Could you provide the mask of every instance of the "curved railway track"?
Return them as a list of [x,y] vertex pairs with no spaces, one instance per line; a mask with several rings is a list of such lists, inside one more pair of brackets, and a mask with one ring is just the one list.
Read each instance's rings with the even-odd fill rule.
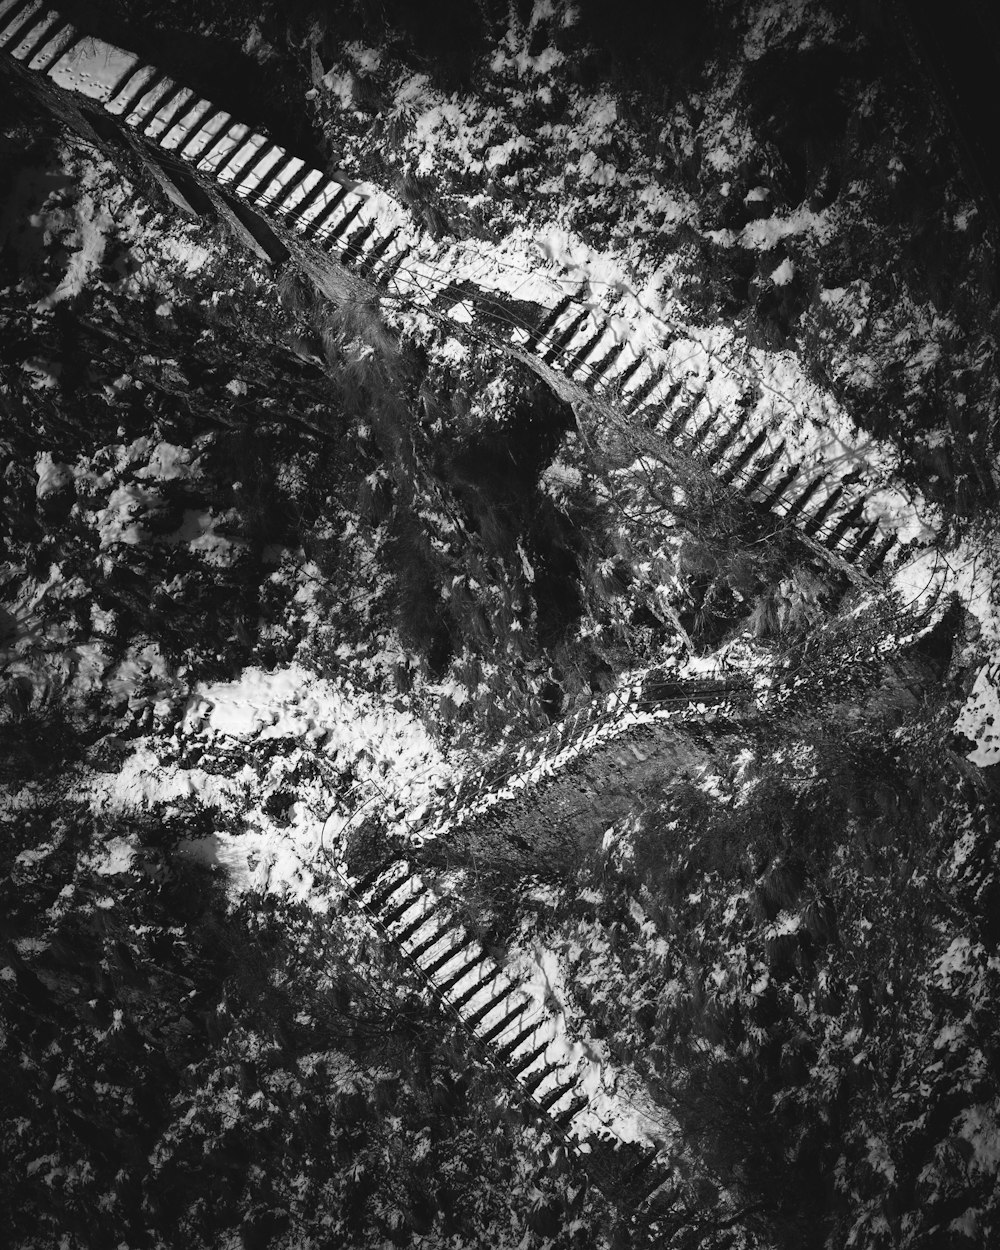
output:
[[[603,311],[565,295],[531,321],[486,291],[455,290],[448,276],[419,259],[419,240],[405,224],[388,224],[380,198],[323,173],[136,57],[79,33],[40,0],[0,0],[0,52],[30,77],[46,78],[204,182],[219,188],[271,222],[291,244],[329,256],[372,298],[396,299],[428,310],[460,334],[466,319],[452,315],[461,305],[477,333],[577,394],[595,400],[650,439],[710,467],[716,479],[797,528],[807,542],[867,579],[889,569],[904,553],[890,518],[872,514],[858,486],[795,460],[785,441],[752,428],[739,401],[720,412],[709,399],[712,377],[732,366],[703,353],[697,372],[685,366],[694,341],[679,330],[655,352],[635,353]],[[433,808],[406,822],[406,832],[376,864],[357,876],[322,845],[324,859],[377,933],[560,1138],[578,1145],[590,1135],[611,1133],[614,1096],[585,1064],[571,1063],[558,1021],[516,976],[492,958],[406,851],[426,839],[439,840],[642,721],[733,724],[745,714],[748,692],[730,682],[711,680],[680,687],[668,698],[650,698],[642,683],[567,722],[464,784]],[[669,1163],[654,1142],[643,1156],[640,1202],[669,1184]],[[367,801],[389,803],[394,796],[378,793]],[[350,818],[363,817],[369,804],[361,803]]]

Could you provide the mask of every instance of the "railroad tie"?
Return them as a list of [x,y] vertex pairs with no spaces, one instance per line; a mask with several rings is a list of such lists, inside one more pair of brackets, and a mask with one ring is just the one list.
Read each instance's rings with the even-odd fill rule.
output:
[[709,433],[716,424],[716,418],[715,414],[710,412],[702,424],[687,436],[691,451],[697,451],[700,445],[707,437]]
[[393,939],[397,945],[401,946],[413,938],[419,930],[423,928],[435,915],[446,909],[446,901],[442,898],[436,898],[432,905],[425,910],[420,916],[410,922],[398,933],[394,935]]
[[838,484],[827,498],[816,511],[809,515],[801,527],[804,533],[810,537],[815,536],[822,526],[826,519],[836,506],[844,494],[844,484]]
[[133,104],[121,116],[125,124],[133,130],[139,130],[156,113],[161,101],[167,98],[174,85],[174,80],[164,74],[156,74],[149,81],[145,89],[141,89]]
[[[194,133],[185,138],[183,142],[178,144],[176,151],[178,155],[193,163],[202,156],[219,137],[226,132],[227,126],[231,121],[231,115],[225,110],[211,105],[209,112],[202,116]],[[204,138],[203,145],[195,151],[194,145],[199,138]]]
[[548,1077],[557,1073],[564,1067],[558,1062],[550,1061],[536,1072],[532,1073],[521,1082],[523,1089],[531,1096]]
[[835,549],[846,533],[864,520],[864,503],[863,499],[858,499],[848,510],[826,535],[817,534],[817,539],[829,548]]
[[800,466],[796,464],[787,469],[777,480],[765,496],[757,500],[760,506],[769,510],[773,510],[775,506],[782,498],[791,485],[798,479],[800,472]]
[[240,184],[248,177],[252,176],[270,155],[280,150],[255,132],[250,132],[229,155],[227,159],[215,170],[215,179],[224,186],[232,185],[238,193]]
[[529,334],[524,346],[526,351],[535,352],[538,344],[549,333],[573,302],[572,297],[565,295],[560,300],[550,312],[548,316],[544,317],[539,323]]
[[719,474],[720,480],[727,486],[731,485],[747,463],[749,463],[756,454],[765,444],[767,440],[767,435],[765,431],[761,430],[746,444],[729,465],[721,468]]
[[122,81],[104,104],[104,111],[120,117],[130,114],[138,101],[165,82],[168,76],[155,67],[139,63]]
[[476,941],[471,935],[455,930],[449,930],[449,933],[456,933],[456,942],[444,952],[436,957],[426,966],[421,965],[424,972],[428,977],[432,977],[439,971],[448,965],[451,961],[469,948]]
[[303,214],[298,224],[302,227],[302,233],[306,239],[313,239],[332,216],[341,206],[349,193],[347,186],[341,186],[335,193],[333,197],[307,221]]
[[518,1056],[515,1062],[509,1062],[508,1065],[513,1074],[517,1077],[543,1056],[551,1044],[551,1038],[545,1038],[541,1043],[537,1045],[524,1056]]
[[603,357],[589,370],[588,382],[594,386],[604,383],[605,377],[619,361],[626,348],[626,343],[622,341],[614,344]]
[[886,561],[888,554],[896,545],[898,541],[896,534],[887,535],[876,549],[873,555],[866,561],[864,566],[867,573],[872,575],[880,571]]
[[[536,1018],[517,1033],[515,1037],[496,1050],[502,1061],[506,1063],[508,1059],[514,1055],[518,1048],[531,1038],[541,1026],[541,1022]],[[545,1047],[549,1046],[549,1040],[545,1041]]]
[[586,322],[589,316],[588,309],[583,309],[569,324],[566,328],[554,334],[549,345],[541,357],[544,363],[552,364],[563,350],[572,340],[580,329]]
[[710,459],[717,464],[723,461],[743,431],[743,427],[738,419],[734,419],[714,443],[706,443],[701,449],[700,453],[703,459]]
[[[52,44],[54,37],[62,35],[64,40],[66,30],[76,33],[54,10],[48,10],[46,16],[34,26],[26,29],[24,36],[10,50],[13,57],[24,62],[34,69],[40,69],[41,65],[32,65],[35,58]],[[50,51],[49,64],[55,63],[65,50],[67,43],[62,43],[58,53],[53,56]]]
[[813,497],[823,484],[824,479],[820,476],[811,480],[783,512],[783,519],[787,522],[794,522],[795,518],[805,509]]
[[634,377],[645,361],[645,355],[635,355],[633,361],[619,374],[610,379],[607,383],[609,387],[613,384],[615,390],[621,398],[625,400],[624,389],[628,382]]
[[626,397],[625,410],[627,415],[633,415],[655,391],[663,380],[666,372],[664,368],[651,367],[650,376]]
[[[348,228],[357,218],[363,209],[364,201],[359,197],[356,202],[334,225],[322,228],[327,231],[322,239],[317,240],[326,251],[339,250],[338,240],[346,232]],[[317,234],[310,237],[318,238]]]
[[274,197],[268,195],[272,188],[277,189],[283,177],[296,160],[286,149],[278,148],[279,155],[273,162],[269,163],[259,181],[249,189],[244,198],[249,205],[263,204],[265,198],[269,199]]
[[289,205],[283,212],[283,216],[294,226],[298,226],[308,210],[312,208],[321,195],[334,184],[321,174],[310,189],[293,205]]
[[270,208],[271,213],[283,219],[288,217],[292,209],[291,201],[311,176],[316,177],[318,186],[322,181],[322,176],[303,160],[297,169],[283,184],[273,198]]
[[447,995],[472,971],[486,962],[491,958],[487,951],[480,948],[477,954],[457,971],[449,975],[447,979],[438,986],[440,992]]
[[752,497],[764,484],[775,467],[779,462],[784,451],[785,445],[783,439],[776,447],[767,451],[757,464],[741,488],[744,493]]
[[30,24],[37,15],[43,8],[42,0],[14,0],[14,4],[7,4],[6,9],[0,8],[0,47],[4,46],[17,37],[22,30],[30,29]]
[[372,218],[369,222],[353,232],[343,248],[340,259],[342,264],[349,265],[362,256],[364,245],[376,230],[376,219]]
[[848,550],[844,555],[852,563],[859,563],[864,553],[871,545],[872,541],[880,531],[880,527],[878,521],[871,521],[861,530]]
[[393,854],[383,859],[373,868],[353,884],[354,891],[359,895],[368,893],[380,878],[393,867],[403,863],[398,855]]
[[[527,1000],[523,1000],[484,1033],[479,1035],[479,1040],[486,1045],[501,1035],[510,1024],[523,1015],[528,1008],[529,1004]],[[511,999],[511,991],[508,990],[498,996],[487,1005],[481,1008],[465,1019],[467,1026],[476,1030],[479,1024],[484,1020],[499,1006]]]
[[640,1209],[670,1180],[670,1170],[665,1172],[655,1172],[646,1182],[634,1199],[635,1206]]
[[452,1001],[452,1005],[456,1010],[460,1010],[475,998],[482,991],[502,975],[502,970],[499,965],[495,965],[488,974]]
[[[154,118],[161,106],[174,98],[180,90],[179,84],[168,75],[158,73],[151,78],[140,92],[131,110],[124,114],[125,123],[136,130]],[[130,77],[124,81],[126,86],[132,81]],[[111,100],[118,98],[116,93]]]
[[55,31],[42,47],[38,49],[26,63],[29,69],[41,73],[45,73],[57,63],[76,40],[77,32],[72,25],[64,24]]
[[413,879],[413,874],[405,860],[400,862],[398,866],[402,873],[394,873],[390,879],[382,883],[365,902],[365,905],[379,914],[389,899],[405,886],[407,882]]
[[425,974],[428,970],[419,962],[428,953],[447,938],[453,939],[451,945],[446,949],[445,954],[449,959],[461,947],[455,945],[455,941],[461,941],[462,934],[453,921],[440,929],[435,929],[434,934],[416,944],[410,952],[410,959],[415,960]]
[[557,1086],[540,1100],[538,1104],[542,1111],[547,1112],[567,1094],[578,1088],[575,1081],[562,1086]]
[[8,46],[8,51],[13,58],[19,61],[27,60],[46,42],[49,33],[58,17],[54,12],[37,21],[38,13],[45,11],[40,8],[22,24],[16,34],[12,36]]
[[235,123],[230,119],[200,152],[194,161],[195,169],[210,175],[217,180],[221,171],[229,162],[232,156],[242,148],[248,140],[251,132],[241,123]]
[[[435,929],[431,936],[422,940],[407,953],[412,960],[419,962],[420,958],[435,947],[447,937],[455,934],[455,924],[451,924],[446,927]],[[450,946],[450,950],[455,948]]]
[[291,156],[278,167],[271,171],[263,192],[259,195],[258,202],[263,209],[280,219],[284,215],[280,204],[314,171],[298,157]]
[[566,371],[572,375],[579,369],[583,367],[591,354],[597,349],[608,330],[607,325],[601,324],[593,336],[571,355],[565,366]]
[[590,1100],[586,1094],[579,1094],[572,1101],[566,1109],[555,1114],[553,1118],[559,1128],[565,1132],[573,1120],[578,1115],[590,1105]]
[[368,253],[358,268],[358,275],[367,278],[373,271],[399,236],[399,227],[394,227],[388,234],[383,236]]
[[684,402],[677,406],[669,425],[662,432],[660,436],[667,440],[675,440],[680,438],[688,423],[697,410],[697,406]]
[[382,922],[387,926],[391,926],[397,923],[403,915],[421,900],[428,896],[428,888],[421,882],[418,889],[409,895],[402,902],[395,904],[382,915]]
[[168,89],[165,95],[157,102],[157,106],[142,128],[142,133],[145,137],[155,140],[173,125],[176,118],[194,97],[194,93],[181,84],[174,82]]
[[647,429],[655,432],[657,426],[662,419],[664,412],[673,412],[676,403],[684,387],[684,381],[680,380],[671,384],[666,393],[658,402],[644,420],[644,424]]
[[176,121],[165,130],[157,141],[160,148],[180,154],[180,149],[197,136],[206,117],[212,114],[214,107],[207,99],[195,97],[193,101],[188,101],[184,111],[180,113]]

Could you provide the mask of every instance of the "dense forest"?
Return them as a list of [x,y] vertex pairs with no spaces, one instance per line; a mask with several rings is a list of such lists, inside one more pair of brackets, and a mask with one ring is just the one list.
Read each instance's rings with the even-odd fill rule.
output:
[[[228,5],[65,0],[59,11],[84,38],[73,67],[129,50],[359,195],[399,233],[446,296],[362,278],[361,250],[312,254],[275,212],[255,215],[199,172],[73,96],[69,76],[32,80],[5,31],[43,11],[0,0],[0,1217],[14,1248],[382,1248],[986,1248],[1000,1236],[1000,869],[997,865],[1000,649],[997,537],[998,224],[977,138],[936,67],[927,29],[888,1],[710,0],[617,7],[598,0],[239,0]],[[395,855],[475,951],[549,1023],[523,1072],[513,1073],[517,1023],[488,1044],[365,899],[408,915],[378,872]],[[556,290],[611,326],[621,360],[668,345],[678,382],[577,386],[592,349],[558,346]],[[866,565],[779,499],[788,450],[856,497],[859,533],[890,538]],[[720,473],[723,451],[742,429],[778,450],[756,480]],[[572,1072],[583,1111],[560,1119],[538,1094],[549,1071]],[[671,433],[712,429],[709,455]],[[986,22],[975,63],[1000,55]]]

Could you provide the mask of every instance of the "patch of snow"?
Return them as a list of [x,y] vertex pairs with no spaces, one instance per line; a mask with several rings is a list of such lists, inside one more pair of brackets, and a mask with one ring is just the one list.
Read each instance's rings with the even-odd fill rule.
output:
[[803,37],[811,42],[832,40],[837,32],[839,24],[829,11],[806,0],[767,0],[767,2],[753,7],[751,25],[744,35],[743,46],[744,56],[751,61],[756,61],[782,41],[788,40],[801,29]]
[[47,311],[64,301],[80,294],[97,270],[104,256],[108,236],[113,224],[111,215],[103,204],[99,204],[89,192],[83,192],[75,204],[75,228],[67,237],[66,241],[71,250],[66,271],[54,290],[35,305],[39,311]]
[[55,461],[50,452],[37,453],[35,465],[36,473],[38,479],[36,487],[36,496],[39,500],[51,493],[57,492],[73,482],[73,474],[65,464]]
[[119,484],[113,491],[106,506],[96,513],[96,523],[100,538],[100,545],[102,549],[118,544],[137,545],[145,542],[148,536],[139,518],[143,512],[156,506],[162,501],[159,494],[155,489],[134,484]]
[[782,240],[793,235],[812,235],[820,242],[826,242],[834,231],[834,224],[826,212],[818,213],[805,207],[801,207],[786,216],[774,216],[747,224],[735,239],[744,247],[762,251],[769,250]]
[[192,451],[188,448],[161,441],[155,445],[150,453],[147,465],[137,470],[135,476],[139,478],[151,478],[160,481],[184,479],[191,475]]
[[88,36],[78,40],[56,63],[49,71],[49,75],[57,85],[102,103],[107,102],[121,83],[139,64],[139,56],[92,36]]
[[345,52],[360,70],[367,72],[372,72],[379,69],[382,61],[382,54],[380,50],[368,47],[358,42],[351,42],[345,45]]
[[217,532],[217,526],[225,524],[233,525],[239,520],[234,510],[218,515],[210,509],[185,509],[181,526],[162,541],[186,545],[189,551],[198,555],[209,564],[218,567],[227,567],[233,563],[239,544],[233,539]]
[[148,741],[141,741],[114,774],[94,773],[84,775],[76,789],[95,813],[123,813],[147,811],[185,799],[196,798],[201,805],[212,808],[226,808],[229,803],[251,779],[249,771],[242,778],[232,779],[208,773],[199,768],[182,768],[166,764],[155,752]]
[[[250,668],[232,682],[199,685],[192,694],[181,727],[186,736],[217,735],[239,741],[264,742],[271,739],[288,739],[316,752],[335,772],[351,771],[358,794],[379,803],[389,823],[404,822],[408,814],[432,801],[439,792],[457,784],[458,778],[419,719],[346,684],[325,680],[298,665],[272,672]],[[330,802],[336,815],[330,829],[343,829],[348,824],[359,800],[343,808]]]
[[770,278],[773,283],[778,286],[788,285],[794,275],[794,264],[789,258],[785,258],[770,274]]
[[89,862],[88,866],[99,875],[113,875],[129,871],[135,856],[135,848],[129,838],[118,836],[101,843],[95,855]]
[[212,253],[206,248],[186,238],[168,234],[160,240],[160,247],[164,254],[181,265],[188,274],[194,273],[205,267],[212,258]]
[[955,731],[976,743],[974,748],[966,758],[981,767],[993,766],[1000,762],[1000,683],[996,666],[984,666],[977,675],[971,692],[955,723]]
[[324,75],[322,81],[323,86],[336,98],[341,108],[345,110],[352,110],[354,100],[354,74],[349,70],[338,72],[331,70]]

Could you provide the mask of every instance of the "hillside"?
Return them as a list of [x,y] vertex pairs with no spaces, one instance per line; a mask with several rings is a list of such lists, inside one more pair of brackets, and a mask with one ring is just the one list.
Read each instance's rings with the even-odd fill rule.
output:
[[[897,6],[725,0],[624,10],[587,2],[203,6],[74,0],[60,8],[0,1],[0,538],[0,915],[0,1213],[12,1247],[723,1247],[989,1247],[1000,1232],[998,817],[997,229],[989,197]],[[261,170],[253,179],[203,155],[237,132]],[[174,96],[194,119],[171,142]]]

